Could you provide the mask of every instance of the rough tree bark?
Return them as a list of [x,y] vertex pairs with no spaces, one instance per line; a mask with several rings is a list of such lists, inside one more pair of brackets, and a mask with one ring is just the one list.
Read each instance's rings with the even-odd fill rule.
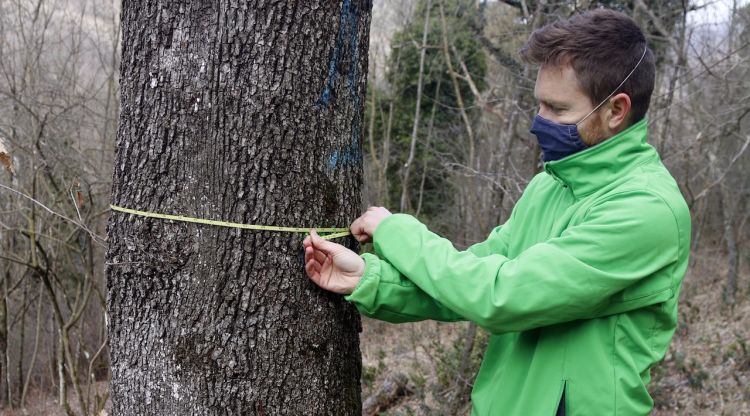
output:
[[[366,82],[371,0],[205,2],[201,0],[123,0],[122,12],[121,108],[111,203],[135,209],[252,224],[309,227],[347,227],[360,212],[362,113]],[[337,295],[322,292],[304,276],[300,234],[235,229],[153,219],[113,211],[108,228],[108,304],[114,414],[186,415],[191,414],[357,414],[361,412],[360,386],[359,317],[354,308]],[[354,238],[336,240],[356,250]]]

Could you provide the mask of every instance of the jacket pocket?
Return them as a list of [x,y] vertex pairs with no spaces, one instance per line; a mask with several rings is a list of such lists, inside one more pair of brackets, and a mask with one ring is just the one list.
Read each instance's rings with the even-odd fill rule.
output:
[[644,278],[627,288],[613,296],[612,303],[624,303],[649,297],[655,294],[673,290],[672,278],[673,266],[670,266],[660,270]]

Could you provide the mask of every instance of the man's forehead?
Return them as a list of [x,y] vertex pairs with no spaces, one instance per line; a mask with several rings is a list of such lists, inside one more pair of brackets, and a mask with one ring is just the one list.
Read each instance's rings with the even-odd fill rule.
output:
[[585,95],[581,89],[573,68],[569,65],[545,65],[540,68],[537,77],[534,90],[534,95],[537,100],[544,100],[552,103],[556,100],[570,98],[571,95]]

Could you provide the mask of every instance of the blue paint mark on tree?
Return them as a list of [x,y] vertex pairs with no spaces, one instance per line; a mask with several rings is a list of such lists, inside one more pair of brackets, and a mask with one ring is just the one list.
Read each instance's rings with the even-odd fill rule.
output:
[[331,170],[335,169],[337,165],[338,159],[338,150],[336,150],[333,155],[329,158],[328,164],[328,168]]
[[356,4],[352,2],[352,6],[350,12],[350,19],[352,22],[350,33],[350,44],[352,52],[352,56],[348,76],[348,82],[352,99],[355,103],[355,107],[356,109],[359,102],[359,97],[357,93],[356,84],[358,72],[359,58],[358,42],[359,38],[357,23],[359,19],[359,15]]
[[351,139],[349,144],[343,149],[334,151],[328,161],[328,168],[332,170],[343,164],[354,163],[362,159],[360,136],[362,121],[362,115],[360,109],[360,99],[357,87],[359,63],[359,48],[358,44],[359,38],[359,11],[355,0],[344,0],[342,5],[336,42],[328,68],[328,74],[324,89],[316,105],[325,108],[330,104],[335,88],[342,51],[347,40],[351,55],[347,77],[347,83],[355,113],[352,122]]
[[[339,166],[360,161],[362,158],[360,147],[361,147],[358,142],[352,142],[351,144],[341,151],[337,150],[331,155],[328,161],[328,168],[332,170]],[[353,131],[353,141],[358,137]]]
[[[344,45],[346,34],[350,32],[350,37],[356,40],[357,36],[357,32],[358,14],[356,8],[356,4],[352,3],[352,0],[344,0],[341,10],[339,21],[339,28],[336,41],[331,59],[328,68],[328,74],[324,90],[317,104],[327,107],[330,102],[333,91],[338,75],[338,66],[341,55],[341,51]],[[356,43],[353,44],[353,58],[351,67],[356,67],[355,61],[357,58],[358,53],[356,49]]]

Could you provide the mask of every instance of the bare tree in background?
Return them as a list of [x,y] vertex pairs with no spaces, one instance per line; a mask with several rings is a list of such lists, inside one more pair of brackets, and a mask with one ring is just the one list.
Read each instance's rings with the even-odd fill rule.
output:
[[116,10],[110,5],[85,1],[67,2],[9,0],[0,3],[0,132],[11,152],[15,170],[2,176],[0,195],[0,275],[2,291],[0,302],[0,344],[3,406],[8,409],[25,407],[54,388],[57,404],[68,414],[99,413],[107,396],[95,383],[107,377],[105,342],[103,275],[103,229],[109,185],[106,177],[111,161],[116,95],[114,74],[118,64]]

